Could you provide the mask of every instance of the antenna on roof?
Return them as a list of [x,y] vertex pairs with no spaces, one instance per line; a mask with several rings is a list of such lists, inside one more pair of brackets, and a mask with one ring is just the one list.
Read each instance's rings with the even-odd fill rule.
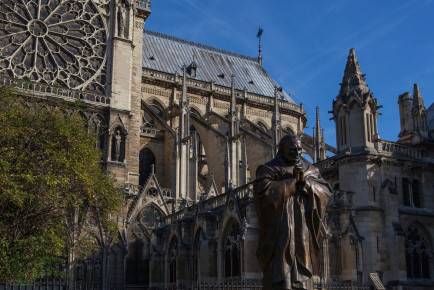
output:
[[259,25],[257,36],[256,36],[259,40],[259,52],[258,61],[261,66],[262,66],[262,53],[261,42],[261,38],[263,31],[263,30]]

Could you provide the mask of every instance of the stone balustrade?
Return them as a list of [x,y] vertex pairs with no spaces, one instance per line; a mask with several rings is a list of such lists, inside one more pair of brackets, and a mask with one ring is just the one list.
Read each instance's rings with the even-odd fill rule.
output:
[[328,158],[327,159],[320,161],[314,164],[318,169],[319,169],[320,173],[324,173],[330,170],[338,169],[337,168],[336,161],[332,159]]
[[46,97],[53,97],[58,98],[75,100],[79,100],[90,103],[95,103],[99,105],[106,106],[110,106],[110,97],[104,95],[88,92],[58,87],[53,86],[45,84],[38,83],[26,80],[13,79],[7,76],[0,76],[0,85],[11,85],[19,91],[24,95]]
[[138,0],[136,1],[137,5],[138,6],[139,6],[143,8],[148,9],[151,7],[151,1],[149,0]]
[[[198,88],[209,91],[212,89],[217,93],[228,96],[232,95],[231,94],[231,88],[226,87],[198,80],[188,79],[187,82],[187,86],[191,88]],[[142,76],[146,77],[150,77],[166,81],[176,82],[175,75],[162,72],[158,72],[150,69],[142,68]],[[271,106],[275,103],[273,98],[251,93],[246,93],[246,100],[257,103],[265,104]],[[295,104],[283,100],[279,100],[279,107],[287,109],[303,114],[305,114],[305,110],[301,108]],[[235,90],[235,95],[242,99],[244,92],[239,90]],[[180,77],[178,76],[176,81],[180,81]]]
[[[224,193],[194,205],[183,208],[177,211],[174,215],[172,214],[164,217],[164,224],[168,225],[174,222],[174,221],[178,221],[182,219],[187,215],[194,214],[199,206],[203,207],[206,211],[206,209],[215,209],[220,207],[226,205],[227,199],[231,191]],[[253,198],[253,181],[247,184],[234,189],[233,190],[235,196],[238,200],[250,198]]]
[[[134,197],[140,195],[143,190],[144,190],[143,186],[131,184],[127,184],[124,190],[125,195],[128,197]],[[168,188],[161,188],[161,192],[163,196],[164,197],[171,198],[172,194],[172,189]],[[144,194],[148,195],[153,196],[155,197],[157,193],[156,188],[150,188],[156,190],[149,190],[144,193]]]
[[406,156],[409,157],[418,159],[422,158],[422,150],[397,143],[389,141],[382,140],[378,140],[378,150],[383,153],[397,154],[401,154]]

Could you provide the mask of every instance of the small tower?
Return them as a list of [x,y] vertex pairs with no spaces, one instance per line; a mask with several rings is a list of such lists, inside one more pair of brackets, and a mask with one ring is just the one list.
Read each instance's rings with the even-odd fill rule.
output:
[[273,141],[272,147],[273,145],[271,152],[271,158],[273,158],[277,155],[278,147],[281,137],[281,122],[279,108],[279,99],[278,90],[277,86],[275,86],[274,91],[274,107],[272,119],[272,143]]
[[423,139],[428,137],[427,122],[426,110],[425,108],[423,99],[417,84],[414,84],[413,99],[409,91],[399,96],[398,100],[399,108],[401,130],[398,136],[400,143],[410,143],[415,144],[421,142]]
[[178,153],[177,164],[177,174],[176,179],[177,183],[176,188],[178,188],[177,194],[177,198],[185,199],[188,197],[189,185],[189,177],[190,169],[189,171],[190,144],[191,140],[190,135],[190,112],[188,99],[187,94],[186,73],[186,67],[184,64],[183,69],[182,92],[179,104],[180,111],[178,121],[179,119],[179,124],[177,138]]
[[262,53],[261,42],[261,38],[263,31],[263,30],[260,26],[258,29],[257,37],[259,40],[259,51],[258,58],[258,62],[262,67]]
[[398,99],[399,108],[400,122],[401,130],[398,136],[400,142],[408,143],[412,137],[414,130],[412,114],[411,115],[412,107],[412,98],[410,92],[407,92],[400,95]]
[[354,49],[350,49],[340,91],[333,103],[333,119],[336,125],[337,148],[338,152],[364,152],[374,150],[376,141],[379,137],[377,127],[378,109],[382,106],[377,106],[377,99],[373,97],[373,93],[369,90],[365,80],[365,76],[361,71]]
[[418,87],[417,83],[414,84],[413,99],[413,103],[412,112],[413,122],[415,133],[425,139],[428,135],[427,124],[427,120],[426,109],[424,105],[424,101]]
[[226,179],[225,186],[226,192],[229,188],[230,183],[233,189],[240,185],[240,172],[241,150],[241,144],[239,136],[240,136],[239,130],[240,124],[238,115],[238,111],[236,103],[235,82],[234,76],[232,74],[231,83],[231,101],[229,110],[228,115],[229,122],[229,126],[227,146],[226,150],[227,150],[225,163]]
[[314,157],[313,162],[315,163],[323,160],[326,159],[326,153],[324,135],[324,131],[325,130],[321,129],[320,123],[319,108],[317,105],[316,110],[316,127],[314,127],[313,132],[313,137]]

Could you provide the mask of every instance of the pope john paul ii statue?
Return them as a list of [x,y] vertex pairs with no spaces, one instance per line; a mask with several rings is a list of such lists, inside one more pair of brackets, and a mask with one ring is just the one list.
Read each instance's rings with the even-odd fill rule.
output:
[[331,196],[331,189],[328,183],[322,179],[318,169],[302,157],[301,139],[297,136],[289,134],[283,137],[280,142],[277,156],[269,162],[257,168],[254,189],[255,205],[258,217],[259,229],[259,237],[257,254],[263,273],[263,289],[306,289],[308,280],[312,276],[313,266],[319,257],[320,253],[320,232],[326,206]]

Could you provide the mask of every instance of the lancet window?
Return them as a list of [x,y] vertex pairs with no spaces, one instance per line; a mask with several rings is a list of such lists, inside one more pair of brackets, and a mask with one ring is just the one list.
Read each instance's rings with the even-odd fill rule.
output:
[[169,282],[172,283],[176,283],[177,263],[177,255],[178,241],[175,237],[171,242],[169,248],[168,256],[169,268]]
[[194,238],[192,252],[192,275],[193,281],[198,281],[199,277],[199,268],[200,246],[202,230],[198,230]]
[[150,149],[146,148],[145,148],[140,151],[139,156],[139,185],[143,186],[151,174],[152,170],[153,165],[155,171],[155,166],[156,160],[154,155]]
[[422,200],[422,196],[420,190],[420,184],[419,180],[411,180],[407,178],[402,178],[403,205],[407,206],[411,206],[420,208],[423,207]]
[[233,220],[228,226],[226,230],[226,234],[223,242],[224,256],[224,273],[225,277],[239,277],[241,273],[240,244],[241,234],[241,230],[239,225]]
[[414,224],[415,225],[410,225],[406,232],[405,237],[406,264],[407,270],[407,279],[431,279],[431,271],[430,258],[432,246],[431,242],[428,237],[424,230],[418,225]]
[[141,224],[137,223],[130,232],[128,239],[127,269],[126,274],[126,284],[143,285],[148,285],[149,281],[149,268],[150,248],[150,244],[149,237],[147,231]]

